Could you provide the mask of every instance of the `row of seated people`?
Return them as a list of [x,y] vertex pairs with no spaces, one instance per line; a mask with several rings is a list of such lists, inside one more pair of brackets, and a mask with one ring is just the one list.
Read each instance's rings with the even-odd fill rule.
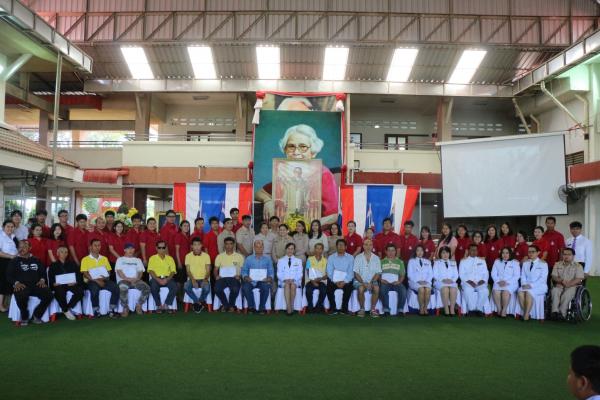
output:
[[[420,315],[427,315],[433,287],[439,294],[445,315],[454,316],[459,292],[464,298],[465,312],[483,313],[489,296],[488,285],[489,274],[484,261],[477,257],[477,245],[469,246],[469,256],[462,260],[459,268],[450,258],[451,250],[446,247],[440,248],[439,257],[432,267],[430,260],[423,258],[424,250],[419,244],[406,272],[403,261],[396,257],[396,247],[388,244],[383,261],[373,253],[373,242],[368,239],[363,242],[364,251],[355,258],[347,253],[345,240],[339,239],[336,244],[336,253],[327,258],[323,256],[323,244],[315,244],[315,255],[309,258],[305,267],[300,259],[294,256],[295,244],[290,242],[286,247],[286,255],[279,259],[275,270],[269,258],[264,255],[264,244],[259,240],[254,242],[254,254],[245,258],[235,251],[235,239],[225,238],[225,251],[218,256],[214,266],[215,291],[224,311],[235,311],[240,288],[250,310],[264,313],[275,281],[281,290],[287,315],[293,315],[296,297],[304,284],[308,311],[323,310],[326,295],[334,314],[348,313],[348,305],[353,289],[357,292],[358,316],[364,316],[366,299],[370,297],[370,314],[374,317],[380,315],[375,306],[380,299],[385,316],[390,314],[389,297],[390,290],[397,293],[397,309],[404,313],[407,292],[403,282],[407,275],[409,292],[416,295]],[[135,257],[133,244],[126,244],[126,255],[118,259],[116,265],[116,283],[109,279],[110,265],[105,257],[99,254],[100,240],[91,240],[89,256],[81,260],[81,267],[70,261],[65,245],[58,249],[58,259],[47,271],[35,257],[31,256],[29,242],[19,241],[19,254],[10,263],[6,276],[14,289],[15,301],[20,313],[21,324],[27,324],[29,317],[29,296],[41,299],[33,314],[34,322],[39,323],[53,297],[50,287],[65,316],[74,320],[77,305],[83,297],[83,284],[89,291],[93,316],[100,316],[99,294],[103,289],[110,293],[108,316],[115,317],[120,303],[123,316],[127,316],[130,308],[129,289],[136,289],[139,293],[134,309],[141,314],[150,294],[158,312],[173,312],[168,306],[174,302],[177,286],[173,278],[177,270],[173,258],[166,254],[167,246],[163,240],[157,243],[158,254],[152,257],[148,264],[149,284],[142,279],[145,269],[140,259]],[[547,264],[538,258],[539,248],[533,244],[529,249],[529,259],[521,267],[512,257],[511,248],[504,248],[492,270],[493,298],[498,316],[506,317],[512,297],[517,293],[524,320],[528,320],[537,297],[547,292],[546,278],[548,271]],[[185,261],[188,280],[183,288],[199,313],[206,306],[210,291],[211,262],[207,254],[202,251],[202,240],[195,238]],[[553,271],[553,313],[565,315],[566,309],[574,294],[572,289],[583,281],[583,269],[573,261],[574,249],[564,248],[563,259]],[[339,288],[342,293],[341,305],[334,294]],[[254,288],[259,292],[258,309],[255,305]],[[161,296],[161,288],[166,288],[166,299]],[[317,299],[314,305],[315,290]]]

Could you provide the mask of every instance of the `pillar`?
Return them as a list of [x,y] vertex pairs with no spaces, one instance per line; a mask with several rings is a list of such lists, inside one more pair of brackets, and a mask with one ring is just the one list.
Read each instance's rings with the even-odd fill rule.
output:
[[148,141],[149,139],[150,116],[151,106],[151,93],[135,93],[136,107],[135,132],[135,141]]
[[[0,122],[4,122],[5,120],[5,104],[6,92],[5,87],[6,89],[6,83],[4,79],[0,79]],[[3,70],[7,68],[7,61],[6,57],[2,54],[0,54],[0,69]]]
[[39,123],[38,127],[39,135],[39,143],[45,146],[49,146],[50,141],[49,130],[49,115],[47,111],[41,110],[39,112]]
[[452,122],[451,117],[453,102],[452,98],[443,97],[439,99],[437,109],[437,141],[443,142],[444,141],[452,141]]
[[144,188],[135,188],[134,191],[134,197],[133,206],[137,209],[139,213],[147,218],[146,211],[146,205],[148,190]]
[[48,211],[47,206],[48,192],[47,188],[41,187],[36,189],[36,212],[37,210],[41,210],[43,209]]
[[235,113],[236,117],[236,141],[245,141],[247,130],[247,102],[246,97],[244,93],[238,93],[236,97],[236,101],[235,105],[236,107]]
[[122,189],[121,202],[129,207],[132,207],[134,203],[134,188],[130,187],[122,187]]

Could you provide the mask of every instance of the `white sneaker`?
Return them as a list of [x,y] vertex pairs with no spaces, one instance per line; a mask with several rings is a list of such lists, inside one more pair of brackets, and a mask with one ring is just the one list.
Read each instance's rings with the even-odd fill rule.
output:
[[70,310],[67,311],[63,313],[67,319],[72,321],[76,319],[76,318]]

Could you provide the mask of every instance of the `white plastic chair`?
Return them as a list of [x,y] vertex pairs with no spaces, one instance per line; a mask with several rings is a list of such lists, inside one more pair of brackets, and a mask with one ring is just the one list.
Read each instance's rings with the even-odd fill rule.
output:
[[[128,291],[128,309],[133,312],[135,310],[142,292],[138,290],[134,288],[130,288]],[[122,313],[124,309],[120,301],[117,308],[117,312]]]
[[[257,311],[259,306],[260,300],[260,291],[258,288],[254,288],[253,291],[254,300]],[[268,290],[268,295],[265,306],[265,309],[269,314],[271,310],[271,289]],[[247,313],[248,307],[247,301],[245,297],[242,296],[243,305],[243,309],[245,313]]]
[[[191,298],[184,291],[184,296],[183,300],[184,306],[184,312],[188,312],[190,308],[190,305],[194,303],[193,302]],[[213,308],[212,291],[210,285],[209,286],[209,292],[206,298],[206,302],[207,306],[209,312],[212,312]],[[202,290],[202,289],[203,288],[199,287],[193,289],[194,294],[199,298],[200,298]]]
[[[353,289],[349,304],[349,311],[355,313],[360,311],[360,305],[358,299],[358,289]],[[372,295],[370,291],[365,291],[364,294],[365,297],[364,306],[365,311],[370,311],[371,307],[371,297]],[[378,298],[375,309],[380,313],[383,308],[380,300]],[[397,297],[396,302],[397,304]]]
[[[143,305],[142,308],[144,312],[149,312],[156,311],[157,307],[153,297],[151,294],[148,298],[147,305]],[[164,304],[168,295],[169,291],[168,287],[161,287],[159,293],[161,301]],[[176,296],[171,304],[167,304],[167,308],[170,310],[177,310],[177,301]]]
[[[406,304],[404,308],[405,313],[416,310],[415,312],[419,310],[419,306],[417,292],[416,292],[409,288],[407,291],[407,299]],[[436,297],[435,288],[432,288],[432,292],[430,298],[427,309],[430,310],[435,310],[437,304]]]
[[[518,295],[516,291],[512,293],[511,292],[511,296],[507,309],[507,315],[512,315],[516,316],[516,309],[519,303],[518,300]],[[493,297],[491,297],[490,300],[490,310],[493,314],[493,312],[498,312],[495,302],[493,301]]]
[[[286,305],[284,292],[284,288],[278,287],[276,292],[274,309],[277,311],[282,310],[287,310]],[[296,291],[296,295],[294,301],[293,309],[296,311],[301,311],[302,309],[303,298],[302,291],[302,287],[297,287]]]
[[[110,310],[110,302],[111,294],[109,290],[101,289],[99,293],[99,313],[102,315],[106,315]],[[91,293],[87,288],[84,292],[83,302],[83,314],[90,317],[93,317],[93,309],[91,299]]]
[[[306,285],[302,292],[302,309],[305,313],[308,303],[306,293]],[[338,304],[341,304],[342,300],[343,292],[341,289],[337,289],[334,293],[334,295]],[[316,306],[318,300],[319,294],[318,290],[313,290],[313,306]],[[323,304],[324,310],[328,310],[330,307],[329,301],[326,295]],[[336,298],[339,297],[339,300]]]
[[[53,299],[49,307],[50,318],[53,322],[56,318],[57,314],[61,314],[62,310],[57,300]],[[71,309],[71,310],[75,316],[79,316],[83,314],[82,301],[79,301],[75,307]],[[67,303],[72,299],[73,294],[69,291],[66,296]]]
[[[530,315],[531,319],[543,321],[545,318],[545,302],[546,294],[541,294],[534,297],[534,303]],[[521,317],[524,313],[521,308],[520,304],[517,299],[515,306],[515,317]]]
[[[11,296],[11,300],[8,312],[8,316],[10,320],[18,324],[21,322],[21,313],[14,296]],[[38,305],[41,301],[38,297],[30,296],[28,302],[28,308],[30,319],[33,315],[33,312]],[[46,323],[50,321],[50,311],[49,313],[50,305],[42,315],[41,320]]]
[[[243,307],[243,303],[241,289],[235,301],[235,305],[240,311]],[[222,304],[218,296],[215,295],[213,303],[213,308],[214,310],[218,310],[221,308]],[[230,290],[228,287],[224,289],[224,293],[227,298],[229,298]]]

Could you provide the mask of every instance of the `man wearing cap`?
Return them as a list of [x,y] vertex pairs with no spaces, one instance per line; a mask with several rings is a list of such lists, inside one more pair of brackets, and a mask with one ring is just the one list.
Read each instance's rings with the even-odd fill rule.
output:
[[150,288],[148,284],[141,279],[144,271],[144,267],[142,261],[134,255],[136,249],[134,243],[126,243],[124,246],[124,256],[118,258],[115,265],[116,277],[119,288],[120,297],[120,301],[123,308],[122,316],[127,317],[129,313],[128,300],[128,291],[133,288],[139,290],[141,294],[136,305],[136,314],[143,315],[142,306],[147,300],[150,293]]

